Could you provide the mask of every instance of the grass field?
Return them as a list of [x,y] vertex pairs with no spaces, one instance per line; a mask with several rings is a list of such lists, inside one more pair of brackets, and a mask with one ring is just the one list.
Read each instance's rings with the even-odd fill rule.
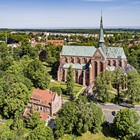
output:
[[[49,87],[47,88],[56,87],[62,87],[60,88],[64,91],[66,88],[66,83],[62,82],[55,81],[51,81]],[[75,95],[79,94],[80,91],[80,94],[83,93],[84,90],[82,85],[75,83],[74,89],[74,93]],[[63,94],[63,95],[61,96],[66,97],[68,96]]]
[[61,140],[117,140],[114,138],[103,136],[105,135],[101,132],[96,134],[93,134],[88,131],[89,132],[87,132],[81,136],[77,137],[72,135],[73,136],[69,135],[66,135],[62,138],[58,139]]

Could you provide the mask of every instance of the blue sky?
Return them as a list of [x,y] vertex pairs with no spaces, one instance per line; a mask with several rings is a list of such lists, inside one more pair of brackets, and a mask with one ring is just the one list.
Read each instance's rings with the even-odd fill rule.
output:
[[10,28],[92,28],[99,27],[99,22],[101,13],[101,9],[103,12],[104,26],[107,27],[129,27],[140,26],[140,0],[0,0],[0,28],[5,28],[3,27]]

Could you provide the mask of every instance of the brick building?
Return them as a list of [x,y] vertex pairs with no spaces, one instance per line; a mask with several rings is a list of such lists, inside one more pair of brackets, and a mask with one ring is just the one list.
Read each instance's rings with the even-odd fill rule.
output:
[[72,65],[74,72],[75,82],[84,85],[82,86],[87,86],[91,85],[91,87],[93,87],[95,80],[95,79],[100,73],[101,72],[107,70],[113,71],[114,70],[118,67],[123,67],[121,68],[126,69],[127,65],[127,59],[125,54],[123,48],[119,47],[106,47],[105,45],[103,29],[103,25],[102,16],[101,18],[100,25],[100,29],[98,45],[97,47],[93,46],[63,46],[62,51],[60,54],[60,65],[58,70],[57,77],[58,81],[62,81],[66,82],[67,69]]
[[34,89],[28,105],[24,112],[23,116],[26,117],[28,116],[28,112],[29,114],[31,109],[32,108],[34,112],[39,112],[40,114],[40,116],[42,120],[46,120],[49,116],[51,116],[59,111],[59,108],[60,110],[62,104],[61,99],[61,94],[60,96],[56,93],[53,92],[49,90]]

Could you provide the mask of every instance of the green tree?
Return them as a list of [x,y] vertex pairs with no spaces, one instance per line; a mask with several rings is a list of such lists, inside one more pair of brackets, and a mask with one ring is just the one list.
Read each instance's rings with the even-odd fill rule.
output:
[[42,125],[38,125],[37,128],[36,126],[34,130],[33,128],[33,132],[32,130],[27,139],[30,140],[54,140],[53,132],[52,131],[48,126]]
[[6,71],[8,67],[12,65],[13,63],[13,57],[11,56],[5,56],[5,58],[1,59],[0,64],[0,68],[2,71]]
[[31,80],[35,88],[37,88],[46,89],[48,86],[50,82],[50,78],[46,68],[46,67],[37,59],[32,61],[28,64],[26,71],[25,69],[25,76]]
[[67,71],[66,84],[67,85],[66,90],[67,94],[73,95],[71,94],[73,94],[74,84],[75,84],[74,81],[74,72],[72,66],[70,66]]
[[51,91],[58,93],[58,95],[61,95],[62,94],[62,90],[61,87],[53,87],[52,86]]
[[9,48],[6,43],[0,43],[0,50],[1,54],[0,52],[0,58],[3,59],[10,54],[8,52],[9,50]]
[[122,69],[123,68],[119,68],[114,71],[115,72],[114,83],[117,90],[117,97],[119,100],[120,96],[120,91],[123,84],[123,79],[124,75]]
[[89,130],[90,131],[94,133],[101,131],[101,124],[102,124],[104,120],[104,116],[102,110],[97,106],[93,103],[88,101],[85,97],[80,97],[80,98],[76,100],[71,102],[65,103],[60,112],[58,117],[56,118],[55,123],[56,128],[55,135],[56,137],[60,137],[64,135],[65,134],[73,134],[80,135],[83,133],[84,133]]
[[112,96],[114,95],[110,93],[112,92],[110,92],[113,87],[112,86],[112,82],[114,75],[113,75],[114,73],[112,72],[107,71],[103,72],[99,75],[97,77],[95,83],[94,89],[95,91],[94,90],[95,96],[94,94],[95,98],[99,98],[97,99],[103,102],[107,102],[110,101],[112,97],[109,96],[112,95]]
[[127,92],[128,96],[128,100],[132,103],[136,102],[140,102],[140,75],[136,72],[138,71],[132,70],[131,70],[127,72],[127,77],[128,81],[127,79],[127,85],[128,89]]
[[44,120],[43,122],[40,118],[40,114],[38,112],[34,112],[32,109],[29,114],[27,119],[26,120],[27,128],[29,128],[33,129],[40,124],[41,124],[45,125]]
[[140,118],[136,111],[134,110],[133,110],[126,108],[127,109],[122,109],[118,112],[116,117],[114,118],[113,123],[112,130],[114,130],[114,134],[115,133],[117,137],[121,137],[122,139],[122,137],[133,136],[140,133],[140,124],[138,122],[140,119]]
[[37,53],[35,49],[35,48],[32,47],[28,45],[26,46],[21,47],[21,51],[19,53],[20,58],[24,56],[24,55],[28,55],[30,57],[34,59],[37,57]]
[[10,127],[12,131],[13,130],[15,132],[17,137],[20,136],[22,136],[24,132],[24,127],[25,129],[23,119],[19,116],[15,116],[14,120],[13,121],[13,122]]
[[15,140],[16,139],[16,135],[14,131],[11,131],[10,126],[12,122],[12,120],[7,120],[3,122],[5,123],[3,124],[1,124],[0,127],[0,139],[3,140]]
[[29,100],[30,96],[30,92],[26,86],[24,84],[20,83],[16,83],[12,84],[8,91],[7,95],[5,97],[3,107],[4,107],[3,109],[3,113],[5,117],[10,118],[15,118],[13,117],[17,114],[21,114],[26,106]]

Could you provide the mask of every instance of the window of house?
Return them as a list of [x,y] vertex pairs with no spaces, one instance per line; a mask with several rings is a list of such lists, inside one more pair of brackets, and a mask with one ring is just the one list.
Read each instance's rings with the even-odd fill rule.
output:
[[40,110],[43,110],[43,107],[40,107]]

